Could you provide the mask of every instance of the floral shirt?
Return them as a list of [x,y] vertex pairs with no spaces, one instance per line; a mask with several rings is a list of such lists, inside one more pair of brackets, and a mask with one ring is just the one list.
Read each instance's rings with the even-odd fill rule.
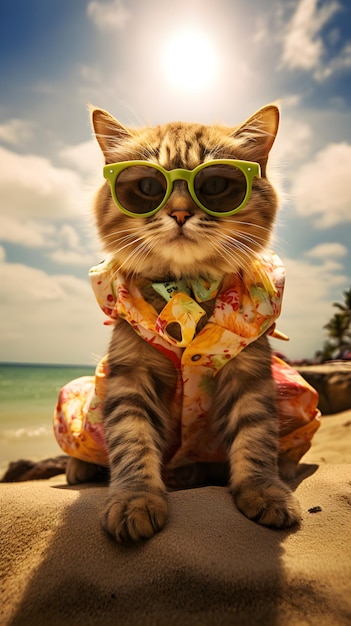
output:
[[[265,253],[247,272],[227,275],[221,283],[202,280],[152,284],[153,288],[165,298],[165,305],[159,314],[142,296],[140,284],[119,272],[111,259],[90,269],[91,283],[97,300],[104,313],[113,321],[124,318],[142,338],[164,354],[173,362],[179,375],[171,406],[171,412],[177,425],[175,438],[167,454],[167,461],[169,469],[193,462],[219,462],[226,458],[220,442],[211,433],[209,411],[212,401],[215,377],[219,370],[252,342],[271,329],[280,313],[284,284],[284,267],[275,253]],[[95,378],[85,377],[69,383],[61,391],[54,419],[56,437],[63,450],[72,456],[103,465],[109,464],[102,421],[102,407],[107,369],[107,358],[97,366]],[[280,450],[297,462],[309,448],[312,436],[319,426],[318,395],[298,373],[282,361],[273,356],[272,371],[276,383],[280,425]],[[213,313],[200,332],[196,332],[197,324],[205,314],[201,303],[214,297],[215,301]],[[177,322],[182,332],[179,340],[167,331],[172,322]]]

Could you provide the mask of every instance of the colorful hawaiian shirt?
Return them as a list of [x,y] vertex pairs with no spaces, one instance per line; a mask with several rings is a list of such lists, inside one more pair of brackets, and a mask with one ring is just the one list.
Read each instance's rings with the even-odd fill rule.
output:
[[[177,281],[165,283],[149,283],[165,299],[165,305],[159,314],[143,297],[141,289],[146,283],[141,284],[120,272],[113,260],[108,260],[90,269],[91,284],[100,307],[113,323],[125,319],[140,336],[172,361],[179,376],[171,404],[172,415],[178,428],[165,458],[169,470],[194,462],[219,462],[225,460],[224,450],[210,428],[210,412],[216,375],[225,364],[262,335],[272,330],[280,313],[284,284],[284,267],[275,253],[266,253],[246,272],[227,275],[221,283],[200,278],[194,281]],[[65,452],[83,460],[108,466],[108,457],[102,420],[102,408],[108,367],[106,357],[97,366],[95,377],[84,377],[67,384],[61,391],[55,413],[54,424],[56,438]],[[310,446],[313,435],[319,426],[318,394],[296,371],[278,358],[273,356],[272,371],[276,386],[280,428],[280,451],[297,463]],[[200,304],[215,298],[213,313],[201,330],[197,333],[197,324],[206,313]],[[178,340],[169,332],[175,321],[181,330]]]

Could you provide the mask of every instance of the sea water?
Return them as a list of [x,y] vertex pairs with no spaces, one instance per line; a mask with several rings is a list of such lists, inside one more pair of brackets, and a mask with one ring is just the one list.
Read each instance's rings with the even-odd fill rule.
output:
[[94,374],[94,368],[88,366],[20,364],[0,363],[0,476],[11,461],[22,459],[31,459],[35,460],[57,455],[63,453],[57,444],[53,433],[52,419],[59,391],[64,384],[75,378]]

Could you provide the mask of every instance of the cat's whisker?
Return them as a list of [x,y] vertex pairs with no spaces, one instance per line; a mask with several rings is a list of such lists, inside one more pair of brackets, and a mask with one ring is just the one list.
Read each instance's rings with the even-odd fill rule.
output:
[[238,243],[237,249],[241,254],[243,258],[244,262],[242,266],[246,273],[251,279],[255,281],[255,272],[253,267],[252,262],[255,258],[260,262],[260,256],[257,252],[253,251],[250,247],[241,242]]
[[249,246],[243,241],[240,240],[235,237],[225,235],[224,243],[231,248],[239,249],[243,252],[249,257],[247,258],[251,258],[252,256],[259,257],[259,254]]
[[233,236],[233,231],[229,229],[224,228],[221,230],[228,234],[229,235],[225,234],[225,236],[230,236],[235,240],[237,238],[243,239],[249,242],[254,243],[264,242],[264,244],[267,240],[267,237],[261,236],[257,234],[253,233],[248,233],[242,230],[236,230]]
[[107,234],[102,234],[101,237],[102,241],[107,239],[113,235],[119,236],[121,234],[125,233],[132,234],[133,232],[140,233],[141,227],[140,229],[140,225],[139,225],[135,227],[130,227],[123,229],[116,230],[112,231]]
[[127,230],[125,235],[121,235],[119,231],[113,231],[110,233],[110,237],[106,237],[104,238],[111,242],[111,237],[115,235],[115,239],[112,241],[115,242],[125,240],[135,237],[135,236],[140,234],[140,231],[136,230],[138,231],[132,232],[127,232]]
[[122,270],[125,266],[127,266],[133,257],[137,254],[138,254],[138,248],[134,248],[127,256],[124,260],[124,261],[119,263],[118,267],[116,270],[116,276],[118,272],[118,271]]
[[[134,259],[133,263],[132,276],[135,277],[140,273],[145,265],[147,258],[151,253],[154,246],[152,243],[150,246],[150,242],[145,241],[138,245],[135,251]],[[133,254],[132,254],[130,258],[133,258]]]
[[234,224],[236,226],[234,227],[243,226],[247,226],[255,229],[256,230],[260,230],[270,234],[272,229],[265,226],[264,226],[250,222],[226,219],[221,219],[220,223],[222,224],[227,223],[231,225],[231,232],[233,229]]
[[132,276],[138,275],[138,271],[139,265],[142,270],[146,260],[153,250],[157,245],[157,241],[146,241],[144,237],[139,237],[140,242],[128,255],[124,261],[120,264],[118,268],[119,270],[128,265],[133,260],[133,266],[130,272]]
[[[239,225],[253,227],[255,231],[259,230],[267,233],[267,239],[270,239],[272,236],[272,229],[258,224],[254,224],[251,222],[241,221],[235,220],[235,226]],[[277,245],[282,248],[286,246],[287,242],[275,233],[274,236],[274,241],[275,245]],[[221,224],[227,223],[233,226],[233,221],[230,219],[221,219]],[[256,233],[254,237],[259,237]],[[245,232],[240,230],[238,233]],[[249,235],[252,235],[251,231]],[[232,229],[229,230],[232,232]]]
[[234,238],[226,236],[226,239],[221,240],[217,242],[218,245],[221,252],[225,251],[226,258],[230,258],[235,262],[236,266],[238,265],[245,270],[248,275],[254,275],[252,266],[252,262],[253,258],[260,258],[258,253],[253,250],[248,246],[242,242],[239,241]]
[[224,251],[227,259],[231,259],[236,267],[240,267],[242,264],[242,258],[232,246],[230,247],[226,245],[224,241],[217,241],[209,240],[209,245],[217,254],[222,256]]
[[116,250],[117,254],[124,250],[125,249],[139,242],[139,241],[143,241],[144,238],[142,237],[135,238],[133,237],[134,238],[130,241],[129,241],[123,245],[118,247]]
[[258,224],[255,223],[251,221],[238,220],[237,216],[233,216],[228,218],[224,217],[221,217],[220,220],[221,223],[225,223],[225,222],[229,223],[233,225],[233,223],[238,224],[240,224],[248,226],[253,226],[256,228],[267,230],[270,232],[271,228]]
[[235,230],[233,233],[233,230],[226,228],[222,228],[221,231],[225,237],[231,239],[234,243],[242,241],[245,241],[252,244],[259,245],[262,243],[262,241],[265,245],[267,241],[267,237],[262,236],[258,234],[251,232],[249,233],[244,230]]

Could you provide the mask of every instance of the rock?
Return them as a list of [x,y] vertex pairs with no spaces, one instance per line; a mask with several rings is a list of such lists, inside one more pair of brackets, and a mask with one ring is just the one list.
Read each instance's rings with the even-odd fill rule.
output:
[[351,408],[351,362],[335,361],[317,365],[298,366],[299,373],[319,392],[319,402],[318,406],[323,414],[332,414],[347,410]]
[[65,473],[67,462],[69,457],[65,455],[60,455],[54,458],[50,458],[36,462],[29,460],[21,460],[10,463],[5,473],[0,482],[22,482],[30,480],[47,479],[57,475]]

